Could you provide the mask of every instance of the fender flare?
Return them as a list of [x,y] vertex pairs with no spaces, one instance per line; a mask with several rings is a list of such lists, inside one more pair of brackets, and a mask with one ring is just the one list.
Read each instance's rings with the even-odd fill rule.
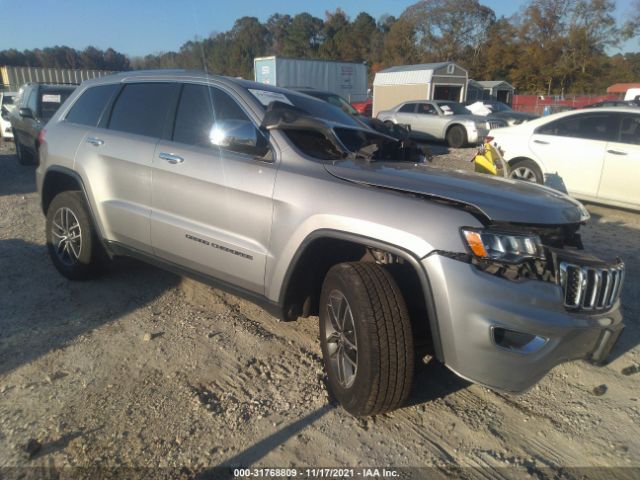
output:
[[433,293],[426,271],[422,266],[419,258],[403,248],[377,239],[348,232],[330,229],[319,229],[310,233],[299,246],[292,258],[285,274],[279,296],[278,304],[283,305],[286,301],[285,297],[294,272],[298,263],[309,244],[318,239],[329,238],[348,241],[385,250],[404,259],[413,267],[420,281],[426,306],[430,330],[432,335],[435,353],[437,359],[444,362],[441,338]]

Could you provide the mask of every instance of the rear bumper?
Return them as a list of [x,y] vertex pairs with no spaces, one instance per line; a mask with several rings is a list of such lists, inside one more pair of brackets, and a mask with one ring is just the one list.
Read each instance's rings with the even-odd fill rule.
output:
[[[446,366],[465,379],[502,391],[521,392],[530,388],[555,366],[563,362],[582,358],[601,363],[607,358],[623,327],[619,299],[608,312],[596,314],[571,313],[564,308],[561,287],[552,283],[533,280],[511,281],[483,272],[472,265],[439,255],[432,255],[422,260],[431,284],[441,341],[443,360]],[[525,334],[533,340],[525,346],[506,342],[496,333],[505,331]]]

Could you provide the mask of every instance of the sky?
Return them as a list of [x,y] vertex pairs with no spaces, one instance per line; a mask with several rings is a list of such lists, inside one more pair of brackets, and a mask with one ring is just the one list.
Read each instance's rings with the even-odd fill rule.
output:
[[[197,37],[208,37],[211,33],[229,30],[237,19],[244,16],[254,16],[264,22],[272,13],[286,13],[292,15],[305,11],[323,19],[325,12],[341,8],[353,19],[360,11],[365,11],[377,19],[385,13],[399,16],[407,6],[414,4],[417,0],[306,0],[280,0],[276,2],[263,0],[13,0],[0,0],[0,50],[14,48],[21,50],[63,45],[82,50],[89,45],[102,49],[110,47],[129,56],[142,56],[147,54],[178,50],[182,44]],[[493,9],[498,16],[509,16],[520,11],[526,0],[481,0],[481,3]],[[623,18],[629,0],[618,0],[617,18]],[[640,51],[640,45],[637,39],[623,46],[622,51]]]

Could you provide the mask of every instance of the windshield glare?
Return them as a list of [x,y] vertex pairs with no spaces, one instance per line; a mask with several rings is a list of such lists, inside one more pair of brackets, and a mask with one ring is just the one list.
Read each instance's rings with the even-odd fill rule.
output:
[[[292,105],[306,112],[307,114],[332,123],[338,123],[349,126],[363,128],[363,125],[350,115],[346,113],[340,108],[335,106],[328,102],[305,95],[298,94],[289,90],[284,94]],[[262,107],[266,110],[266,105]]]
[[454,114],[471,114],[471,112],[465,107],[462,104],[453,102],[435,102],[441,110],[446,113],[451,112]]

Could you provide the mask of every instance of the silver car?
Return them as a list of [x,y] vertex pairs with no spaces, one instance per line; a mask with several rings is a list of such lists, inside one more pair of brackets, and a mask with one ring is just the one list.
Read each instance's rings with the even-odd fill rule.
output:
[[499,119],[488,119],[482,116],[474,115],[463,105],[457,102],[440,100],[428,101],[415,101],[403,102],[392,109],[379,112],[377,116],[381,121],[410,126],[413,133],[419,138],[432,141],[446,141],[451,148],[458,148],[468,145],[474,145],[483,141],[489,130],[506,126],[506,121]]
[[619,259],[601,260],[581,252],[580,227],[590,216],[580,203],[556,191],[535,184],[435,169],[420,163],[422,155],[416,146],[369,129],[337,108],[308,96],[263,84],[187,71],[125,72],[83,83],[56,113],[43,131],[36,180],[46,221],[46,240],[52,263],[67,279],[84,280],[102,272],[109,258],[126,254],[220,287],[258,304],[283,320],[319,315],[320,342],[329,386],[343,407],[354,415],[375,415],[402,406],[411,391],[415,358],[430,354],[463,378],[500,390],[519,392],[528,389],[558,363],[578,358],[604,361],[623,328],[619,299],[625,267]]

